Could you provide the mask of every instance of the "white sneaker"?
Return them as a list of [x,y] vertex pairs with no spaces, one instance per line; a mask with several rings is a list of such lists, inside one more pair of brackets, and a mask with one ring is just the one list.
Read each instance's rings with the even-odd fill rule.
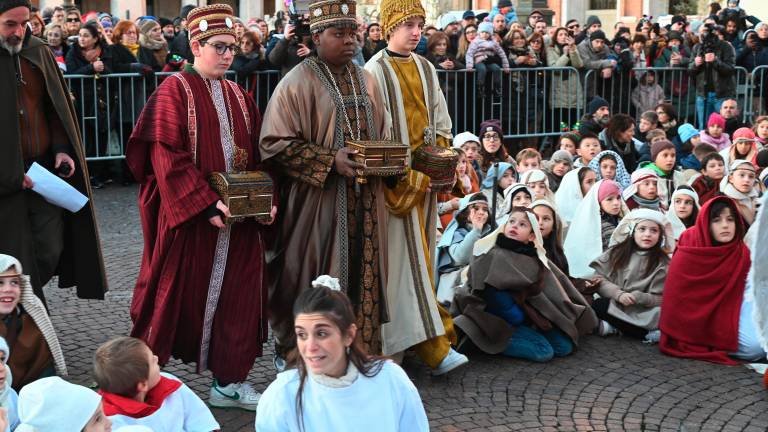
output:
[[652,330],[647,333],[645,337],[643,342],[647,344],[654,344],[659,343],[661,334],[660,330]]
[[250,411],[256,411],[261,394],[253,389],[250,385],[244,382],[240,383],[235,383],[222,387],[215,381],[210,391],[209,400],[209,405],[220,408],[238,408]]
[[618,334],[618,330],[609,323],[607,321],[601,320],[600,322],[599,331],[599,335],[602,336],[608,336],[616,334]]
[[450,348],[449,352],[446,356],[442,361],[438,367],[432,370],[432,375],[437,376],[443,375],[463,365],[468,363],[468,358],[464,355],[459,353],[452,348]]

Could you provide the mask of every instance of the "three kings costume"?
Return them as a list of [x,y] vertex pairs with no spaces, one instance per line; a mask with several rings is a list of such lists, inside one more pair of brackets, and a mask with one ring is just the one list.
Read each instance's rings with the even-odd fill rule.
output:
[[[415,170],[409,170],[408,174],[399,180],[393,188],[384,188],[384,197],[390,214],[387,229],[388,276],[386,294],[389,322],[382,325],[383,355],[393,355],[414,346],[418,356],[431,368],[436,368],[449,352],[451,343],[457,342],[451,315],[436,302],[434,274],[432,267],[436,246],[435,239],[437,215],[436,202],[437,194],[429,191],[430,177]],[[450,146],[452,124],[434,66],[419,55],[397,56],[387,50],[382,50],[371,58],[365,67],[375,78],[392,119],[391,138],[409,146],[411,154],[425,142],[425,129],[430,128],[431,133],[437,135],[436,144],[445,147]],[[382,29],[387,34],[408,18],[426,15],[418,0],[398,0],[381,4]]]
[[384,292],[386,285],[386,225],[387,210],[381,195],[382,183],[381,178],[369,177],[366,184],[359,185],[354,178],[343,177],[334,170],[335,154],[350,139],[375,140],[384,137],[387,119],[376,83],[366,71],[350,63],[341,74],[334,73],[318,57],[310,57],[295,67],[281,80],[272,96],[265,112],[260,148],[263,160],[273,166],[283,176],[277,238],[268,254],[270,284],[269,295],[270,322],[281,350],[295,346],[292,307],[296,298],[319,275],[328,274],[338,278],[355,308],[360,338],[368,352],[375,354],[381,352],[380,323],[387,320]]
[[[131,317],[134,324],[131,335],[145,341],[164,365],[171,355],[185,362],[197,362],[198,371],[209,369],[219,382],[243,382],[267,339],[266,292],[262,287],[264,264],[264,228],[251,218],[219,229],[209,222],[210,210],[220,198],[206,180],[210,173],[259,169],[258,139],[260,131],[260,114],[254,102],[241,87],[225,79],[212,80],[201,77],[190,65],[184,71],[165,80],[152,95],[142,113],[128,143],[127,162],[135,178],[140,182],[139,205],[145,243],[141,267],[131,307]],[[208,29],[215,27],[210,18]]]

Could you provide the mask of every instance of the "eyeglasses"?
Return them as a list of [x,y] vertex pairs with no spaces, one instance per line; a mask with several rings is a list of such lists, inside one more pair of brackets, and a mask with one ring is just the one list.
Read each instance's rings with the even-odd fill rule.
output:
[[569,29],[575,29],[580,27],[580,25],[578,24],[573,24],[567,27]]
[[239,47],[235,44],[212,43],[208,42],[201,42],[201,45],[209,45],[213,47],[215,51],[218,55],[224,55],[228,50],[235,55],[239,53]]
[[498,140],[500,139],[499,135],[494,133],[495,134],[487,134],[483,135],[483,139],[492,140]]
[[80,22],[80,19],[76,18],[67,18],[66,22]]
[[475,30],[468,30],[464,33],[469,34],[474,34],[478,32]]

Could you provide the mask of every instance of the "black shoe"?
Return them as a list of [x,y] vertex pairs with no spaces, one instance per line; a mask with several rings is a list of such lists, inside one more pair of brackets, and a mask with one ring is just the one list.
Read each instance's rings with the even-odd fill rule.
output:
[[94,189],[101,189],[105,186],[104,185],[98,178],[92,176],[90,179],[91,188]]

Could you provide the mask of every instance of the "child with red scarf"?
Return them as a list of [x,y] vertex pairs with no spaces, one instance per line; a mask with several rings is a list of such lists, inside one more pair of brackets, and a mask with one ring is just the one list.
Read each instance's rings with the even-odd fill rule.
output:
[[754,361],[766,357],[758,340],[751,312],[753,302],[752,295],[746,295],[746,280],[751,263],[750,252],[743,239],[746,230],[746,226],[735,202],[726,196],[717,196],[703,206],[693,227],[683,232],[670,265],[664,289],[660,322],[661,337],[660,350],[667,355],[732,365],[738,364],[738,360]]
[[160,372],[157,358],[146,344],[139,339],[128,337],[118,337],[103,344],[96,351],[94,361],[94,377],[100,389],[104,412],[110,419],[114,427],[137,425],[144,426],[156,431],[213,431],[221,429],[206,405],[195,393],[175,377],[169,374]]
[[720,182],[725,176],[725,166],[723,157],[718,153],[708,153],[701,161],[701,174],[691,183],[691,187],[695,190],[699,197],[699,202],[702,206],[711,199],[720,194]]

